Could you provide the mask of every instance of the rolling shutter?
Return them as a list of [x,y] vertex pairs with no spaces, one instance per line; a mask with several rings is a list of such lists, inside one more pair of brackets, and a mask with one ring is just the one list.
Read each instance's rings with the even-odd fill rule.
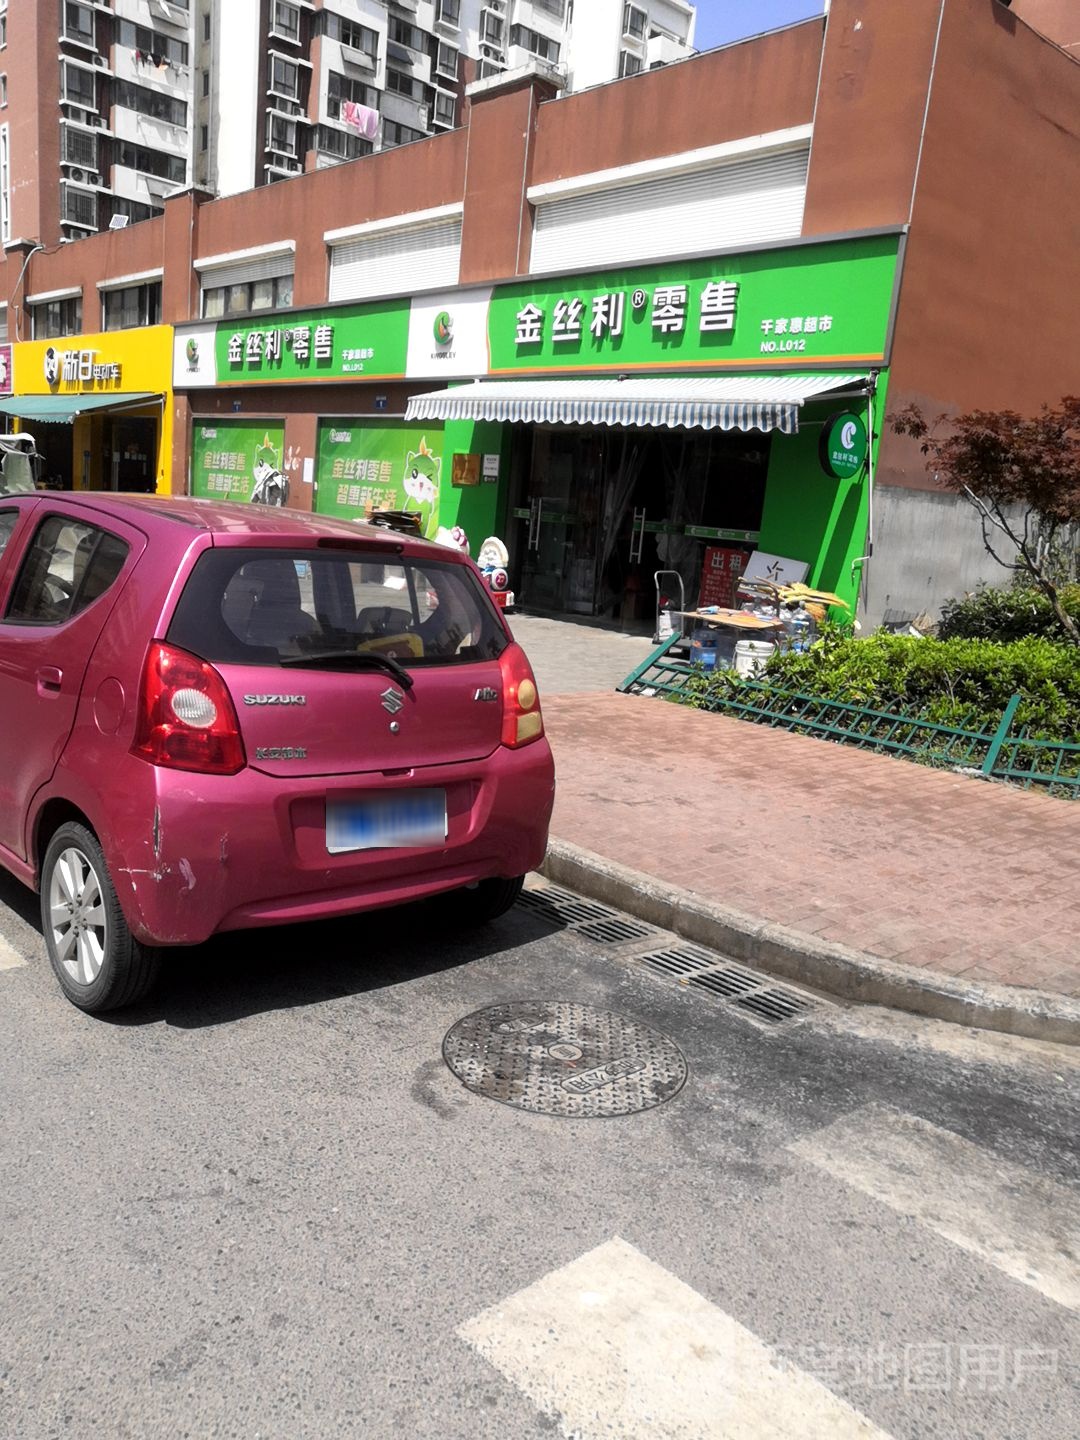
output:
[[801,232],[809,153],[808,146],[765,156],[538,203],[530,264],[532,273],[580,269],[729,249],[798,237]]
[[460,216],[437,222],[378,232],[335,243],[331,249],[329,301],[365,299],[384,295],[457,286],[459,279],[462,225]]
[[203,290],[293,275],[295,266],[295,254],[290,250],[270,255],[264,255],[199,269],[200,285]]

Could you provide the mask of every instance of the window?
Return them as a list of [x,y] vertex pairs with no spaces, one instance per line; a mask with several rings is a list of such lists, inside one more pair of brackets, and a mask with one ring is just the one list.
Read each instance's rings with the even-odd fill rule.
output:
[[341,119],[341,102],[350,101],[377,110],[379,103],[379,91],[359,80],[330,71],[328,75],[328,89],[327,116],[332,119]]
[[123,140],[116,140],[114,152],[114,160],[116,164],[147,174],[162,178],[176,184],[183,184],[187,179],[185,158],[148,148]]
[[565,19],[566,7],[566,0],[533,0],[534,9],[543,11],[551,14],[560,20]]
[[637,6],[627,2],[624,6],[623,29],[624,34],[639,40],[644,39],[647,22],[647,13]]
[[156,66],[166,62],[178,66],[186,66],[189,58],[189,48],[187,43],[127,20],[119,20],[118,39],[120,44],[135,51],[137,59],[146,59]]
[[372,153],[373,148],[372,143],[357,135],[351,135],[326,125],[319,125],[316,130],[315,147],[320,154],[329,155],[341,160],[348,160]]
[[287,0],[272,0],[271,11],[270,33],[298,44],[299,40],[300,13],[298,7]]
[[559,61],[560,47],[558,42],[522,25],[513,25],[510,32],[510,45],[523,47],[539,57],[555,64]]
[[46,301],[29,306],[31,317],[33,339],[58,338],[80,332],[82,328],[82,296],[73,296],[62,299]]
[[211,664],[286,664],[294,678],[304,672],[293,667],[307,663],[319,669],[316,653],[335,652],[339,662],[322,662],[335,668],[366,651],[383,650],[389,634],[403,637],[398,658],[408,669],[497,659],[509,641],[473,572],[464,566],[431,560],[370,561],[348,557],[347,553],[309,549],[294,552],[219,547],[205,551],[195,565],[169,625],[168,642],[194,652]]
[[145,220],[162,213],[161,209],[147,204],[130,200],[117,196],[109,197],[110,215],[126,215],[131,222],[135,223]]
[[93,171],[98,171],[98,142],[97,137],[73,126],[62,124],[61,129],[61,162],[74,165]]
[[210,74],[209,70],[203,70],[202,75],[202,93],[203,97],[208,97],[210,92]]
[[20,569],[5,617],[7,621],[51,625],[64,623],[85,609],[104,594],[119,575],[130,548],[124,541],[95,526],[54,515],[44,520],[36,533]]
[[373,65],[377,63],[378,55],[378,34],[375,30],[341,18],[340,31],[340,43],[346,47],[360,51],[370,60]]
[[11,238],[10,182],[10,126],[6,123],[0,126],[0,243],[8,243]]
[[202,318],[215,318],[258,311],[291,308],[293,301],[293,275],[270,278],[204,288],[202,292]]
[[460,0],[438,0],[436,8],[436,22],[457,28],[460,23]]
[[204,124],[200,128],[200,150],[204,152],[208,150],[209,142],[209,129],[208,125]]
[[481,41],[493,44],[501,44],[503,36],[503,19],[490,11],[483,11],[481,18],[480,36]]
[[383,148],[388,148],[427,138],[426,133],[392,121],[384,121],[383,134]]
[[300,100],[299,85],[299,66],[279,56],[274,55],[270,56],[270,88],[274,93],[296,101]]
[[270,118],[269,141],[269,149],[288,156],[296,156],[298,152],[297,133],[297,122],[272,114]]
[[113,96],[115,104],[177,127],[185,126],[187,121],[187,106],[185,102],[128,81],[116,80],[113,84]]
[[454,96],[443,92],[436,92],[434,111],[435,120],[442,125],[453,126],[456,120],[456,101]]
[[7,85],[7,76],[5,72],[0,75],[0,108],[6,107],[8,102]]
[[208,12],[203,15],[203,39],[205,43],[211,41],[212,21],[211,14]]
[[7,17],[6,13],[0,13],[0,49],[6,48],[7,42]]
[[435,69],[438,74],[457,81],[459,70],[459,49],[440,41],[438,45]]
[[161,280],[102,292],[103,328],[106,331],[156,325],[161,323]]
[[1,557],[17,523],[19,511],[12,509],[0,511],[0,555]]
[[620,51],[619,77],[626,77],[640,73],[643,68],[643,62],[640,57],[625,51]]
[[420,103],[426,103],[428,99],[428,87],[421,81],[412,76],[396,70],[388,65],[386,73],[386,90],[392,92],[403,95]]
[[388,35],[390,40],[405,46],[421,54],[427,54],[427,49],[423,32],[413,25],[395,16],[389,16]]
[[61,184],[61,222],[93,230],[98,229],[98,209],[96,193],[78,189],[68,184]]
[[62,100],[89,109],[96,109],[96,78],[90,70],[66,61],[62,64]]
[[488,58],[483,58],[479,61],[478,68],[478,79],[484,79],[504,73],[504,66],[497,62]]
[[80,42],[88,46],[95,46],[95,19],[93,11],[85,5],[66,0],[63,9],[63,38]]

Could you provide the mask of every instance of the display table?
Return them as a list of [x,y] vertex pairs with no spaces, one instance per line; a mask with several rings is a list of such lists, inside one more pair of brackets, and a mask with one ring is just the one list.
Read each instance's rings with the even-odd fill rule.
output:
[[764,632],[765,636],[774,635],[784,630],[782,621],[759,616],[742,610],[718,608],[714,610],[696,610],[679,612],[685,618],[701,624],[718,626],[748,632]]

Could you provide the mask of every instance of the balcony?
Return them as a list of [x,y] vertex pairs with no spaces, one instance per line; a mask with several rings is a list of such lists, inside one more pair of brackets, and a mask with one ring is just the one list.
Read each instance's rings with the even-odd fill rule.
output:
[[419,102],[391,91],[386,91],[382,97],[381,111],[383,118],[410,128],[427,132],[430,128],[430,108],[428,104]]
[[694,52],[685,42],[668,35],[654,35],[648,40],[646,48],[646,66],[650,69],[669,64],[686,58]]
[[378,52],[372,54],[363,50],[342,43],[340,47],[341,58],[344,65],[362,70],[369,74],[374,73],[378,67]]

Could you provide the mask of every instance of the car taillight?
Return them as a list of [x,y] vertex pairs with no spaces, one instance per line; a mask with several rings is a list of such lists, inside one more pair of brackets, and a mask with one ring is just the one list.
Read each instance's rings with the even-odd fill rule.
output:
[[502,744],[510,748],[517,748],[542,737],[544,730],[538,694],[532,670],[523,650],[515,642],[502,651],[499,661],[502,678],[503,699]]
[[215,668],[187,651],[156,641],[150,647],[143,672],[133,753],[159,766],[203,773],[233,774],[244,768],[246,758],[235,709],[224,681]]

